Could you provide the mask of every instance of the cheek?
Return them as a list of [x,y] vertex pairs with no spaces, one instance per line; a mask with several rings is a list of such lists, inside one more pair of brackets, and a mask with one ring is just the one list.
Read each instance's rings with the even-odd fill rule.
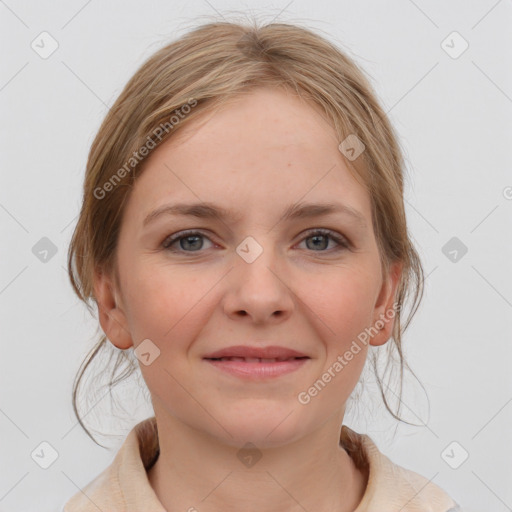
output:
[[196,412],[188,394],[179,384],[190,380],[190,370],[187,352],[191,341],[197,338],[209,313],[206,309],[211,306],[206,299],[207,294],[219,277],[214,276],[210,277],[188,271],[156,265],[142,265],[131,268],[126,289],[129,293],[129,306],[128,317],[135,349],[145,338],[151,340],[159,350],[158,356],[149,365],[139,364],[142,375],[152,395],[154,395],[177,415],[181,411]]
[[218,279],[210,278],[198,272],[182,271],[165,266],[141,265],[130,268],[126,289],[128,298],[127,314],[135,346],[145,338],[154,339],[157,345],[164,349],[166,345],[187,338],[185,332],[201,325],[192,319],[200,313],[202,301]]
[[311,319],[320,318],[321,322],[316,321],[318,336],[324,340],[325,356],[321,372],[317,377],[325,384],[326,389],[322,391],[323,399],[317,402],[315,407],[321,407],[321,402],[328,403],[334,408],[345,402],[359,379],[367,357],[368,344],[364,337],[366,329],[371,325],[376,289],[374,283],[378,282],[379,276],[371,266],[355,268],[348,267],[338,268],[330,274],[303,283],[304,300],[308,308]]
[[333,340],[333,344],[344,344],[370,325],[372,316],[376,291],[375,284],[378,278],[371,268],[359,269],[344,267],[337,267],[330,272],[314,277],[296,279],[297,293],[301,300],[307,305],[309,310],[322,320],[323,328],[328,335],[328,339]]

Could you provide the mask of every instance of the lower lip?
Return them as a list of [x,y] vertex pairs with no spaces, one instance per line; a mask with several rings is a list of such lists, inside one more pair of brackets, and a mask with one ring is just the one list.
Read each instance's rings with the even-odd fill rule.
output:
[[232,361],[226,360],[222,361],[218,360],[204,359],[206,361],[222,371],[242,378],[255,379],[263,379],[281,376],[297,370],[302,367],[305,363],[309,361],[309,357],[304,359],[295,359],[286,361],[272,362],[254,362]]

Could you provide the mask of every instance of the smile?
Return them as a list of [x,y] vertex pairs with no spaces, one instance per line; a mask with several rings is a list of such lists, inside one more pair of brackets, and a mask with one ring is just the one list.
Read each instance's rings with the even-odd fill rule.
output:
[[211,358],[206,358],[214,361],[241,361],[249,363],[272,363],[286,361],[290,361],[298,359],[307,359],[307,357],[301,357],[279,358],[270,358],[238,357],[234,357]]
[[298,370],[307,364],[310,358],[308,357],[272,358],[264,359],[266,358],[242,357],[222,357],[220,358],[205,358],[204,360],[217,370],[229,375],[244,379],[255,380],[274,378],[282,376]]

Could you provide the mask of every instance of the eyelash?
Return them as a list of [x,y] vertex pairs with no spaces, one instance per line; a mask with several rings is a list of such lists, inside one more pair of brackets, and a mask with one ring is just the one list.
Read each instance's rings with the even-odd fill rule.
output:
[[[326,253],[350,249],[351,246],[348,240],[344,237],[339,235],[335,232],[328,229],[318,228],[307,232],[305,237],[301,238],[301,242],[314,236],[327,236],[339,245],[333,249],[329,250],[311,251],[313,252]],[[162,243],[162,248],[170,252],[177,253],[189,253],[191,254],[204,252],[200,250],[196,251],[188,251],[172,249],[171,246],[182,239],[197,235],[205,238],[211,241],[206,235],[199,231],[193,230],[186,230],[167,237]]]

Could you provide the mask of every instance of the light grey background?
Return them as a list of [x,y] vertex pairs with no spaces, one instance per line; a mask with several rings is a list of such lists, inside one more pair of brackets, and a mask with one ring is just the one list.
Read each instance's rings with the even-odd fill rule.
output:
[[[406,155],[408,179],[406,201],[409,224],[427,274],[424,302],[404,338],[408,360],[428,391],[429,405],[414,379],[407,374],[403,411],[406,418],[424,427],[399,425],[385,412],[373,387],[345,420],[353,429],[368,433],[394,462],[416,471],[440,485],[469,512],[512,510],[512,240],[512,5],[510,1],[315,1],[233,2],[225,1],[76,1],[32,2],[0,0],[0,33],[2,52],[0,75],[1,140],[0,224],[2,232],[0,290],[1,331],[0,386],[0,511],[59,511],[66,500],[108,466],[129,429],[152,412],[140,398],[136,406],[132,387],[117,395],[126,409],[123,422],[111,423],[108,395],[87,415],[88,424],[115,437],[98,439],[112,450],[97,447],[78,426],[71,407],[71,385],[81,360],[95,339],[97,323],[73,294],[66,273],[66,253],[79,208],[87,152],[102,119],[130,76],[152,52],[183,32],[197,16],[225,15],[230,20],[232,10],[255,14],[265,20],[300,22],[320,31],[348,52],[368,73],[401,138]],[[41,469],[30,456],[46,440],[60,455],[48,469]],[[30,46],[46,30],[60,45],[53,54],[44,60]],[[44,264],[31,250],[45,236],[56,246],[57,253]],[[454,236],[469,249],[454,263],[441,249]],[[454,440],[459,444],[447,450],[452,466],[467,452],[470,457],[457,469],[451,468],[441,454]],[[441,44],[455,30],[470,46],[458,58],[452,58],[464,42],[453,35]]]

